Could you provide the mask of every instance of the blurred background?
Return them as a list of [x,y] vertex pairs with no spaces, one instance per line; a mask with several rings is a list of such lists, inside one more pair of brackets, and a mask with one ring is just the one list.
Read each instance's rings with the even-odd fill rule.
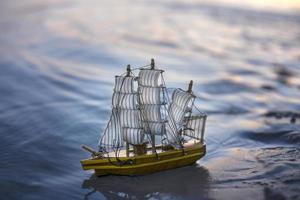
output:
[[[245,1],[207,0],[167,0],[163,1],[129,0],[45,1],[29,0],[21,1],[11,0],[0,2],[0,159],[0,194],[3,199],[251,199],[300,199],[300,193],[300,60],[300,0],[249,0]],[[111,177],[96,178],[92,172],[84,172],[81,168],[79,161],[90,156],[79,148],[82,143],[96,148],[99,138],[110,113],[111,97],[115,75],[123,73],[127,64],[137,67],[149,64],[151,58],[155,58],[157,67],[164,69],[167,86],[186,88],[189,80],[194,80],[198,106],[209,115],[206,131],[207,155],[193,166],[140,177]]]

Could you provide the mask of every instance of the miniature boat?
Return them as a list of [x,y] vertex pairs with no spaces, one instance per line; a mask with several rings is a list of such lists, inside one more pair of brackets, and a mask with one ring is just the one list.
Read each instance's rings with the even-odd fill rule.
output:
[[163,70],[157,69],[153,58],[150,65],[139,68],[138,76],[136,76],[128,64],[126,73],[115,77],[115,85],[112,100],[112,110],[110,118],[99,142],[99,150],[95,151],[86,145],[82,145],[82,148],[90,152],[92,155],[90,159],[82,160],[81,163],[84,170],[94,170],[97,176],[112,174],[117,175],[142,175],[193,164],[205,155],[206,151],[206,146],[204,140],[204,134],[207,115],[199,110],[195,104],[196,97],[192,90],[193,81],[190,81],[187,91],[179,88],[174,90],[170,100],[163,76]]

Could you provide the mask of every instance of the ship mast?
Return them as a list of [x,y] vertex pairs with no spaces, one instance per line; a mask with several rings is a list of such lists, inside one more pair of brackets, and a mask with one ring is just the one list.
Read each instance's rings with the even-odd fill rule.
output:
[[163,70],[157,69],[155,65],[154,59],[151,60],[150,68],[141,68],[139,74],[138,88],[139,98],[139,104],[141,112],[142,125],[145,131],[145,134],[149,135],[150,137],[152,148],[152,153],[156,153],[155,143],[155,139],[156,135],[161,135],[165,132],[164,129],[164,125],[165,121],[162,119],[161,110],[161,106],[163,105],[164,101],[161,100],[163,85],[159,84],[161,75],[162,77]]
[[[155,153],[156,152],[155,145],[155,134],[151,134],[151,141],[152,149],[152,153]],[[151,65],[150,63],[151,69],[152,70],[154,70],[155,66],[155,63],[153,57],[151,60]]]
[[[130,145],[128,142],[124,142],[126,143],[126,156],[129,157],[129,153]],[[127,66],[126,72],[127,70],[127,72],[126,76],[129,77],[131,73],[131,69],[129,63]]]
[[187,92],[179,88],[174,90],[174,91],[172,95],[172,101],[169,106],[168,111],[168,121],[166,127],[166,134],[169,144],[175,147],[176,148],[182,148],[182,138],[181,133],[186,123],[185,123],[184,119],[187,114],[191,115],[191,109],[190,105],[193,104],[195,97],[192,92],[193,81],[190,81]]
[[[136,77],[132,75],[130,65],[127,65],[126,71],[126,75],[116,76],[115,79],[115,85],[113,94],[112,99],[112,113],[110,119],[104,132],[99,142],[100,148],[106,152],[112,150],[116,152],[124,146],[124,141],[126,144],[126,148],[129,149],[129,144],[134,145],[138,145],[144,143],[144,134],[142,130],[141,124],[140,113],[139,109],[137,105],[137,98],[138,94],[134,89],[134,84],[136,81]],[[127,151],[128,156],[129,155],[129,151]]]
[[[155,134],[151,134],[151,141],[152,149],[152,153],[155,153],[156,152],[155,145]],[[150,63],[151,69],[152,70],[154,70],[155,66],[155,63],[153,57],[151,60],[151,65]]]

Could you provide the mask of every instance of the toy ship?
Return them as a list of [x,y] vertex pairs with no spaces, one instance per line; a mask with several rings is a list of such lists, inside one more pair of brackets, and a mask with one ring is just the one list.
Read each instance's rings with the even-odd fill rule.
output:
[[193,164],[205,155],[206,151],[206,146],[204,140],[204,134],[207,115],[199,110],[195,104],[196,97],[192,90],[193,85],[193,81],[190,82],[187,90],[179,89],[174,89],[170,98],[168,92],[163,76],[164,71],[155,67],[154,59],[152,59],[151,64],[137,69],[139,71],[137,77],[131,69],[129,64],[127,67],[127,72],[119,76],[115,76],[115,85],[112,97],[112,108],[111,115],[100,139],[99,144],[99,150],[96,151],[85,145],[81,147],[91,153],[91,158],[80,161],[84,170],[94,170],[97,176],[112,174],[117,175],[141,175],[189,165]]

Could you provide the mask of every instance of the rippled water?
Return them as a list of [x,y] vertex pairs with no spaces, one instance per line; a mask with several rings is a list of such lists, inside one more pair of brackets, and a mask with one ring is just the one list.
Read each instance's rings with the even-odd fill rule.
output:
[[[1,136],[0,155],[0,194],[3,199],[251,199],[300,199],[300,193],[300,65],[300,21],[299,8],[285,6],[284,9],[274,9],[272,2],[262,7],[207,1],[55,1],[12,1],[0,1],[0,132]],[[207,156],[192,166],[146,176],[130,177],[109,176],[98,178],[91,172],[82,171],[79,161],[89,156],[78,147],[83,143],[95,147],[110,111],[109,107],[114,75],[122,73],[129,62],[134,68],[147,64],[152,56],[156,59],[157,65],[166,70],[165,79],[169,87],[186,87],[189,80],[195,80],[195,92],[199,97],[197,104],[209,114],[206,135],[208,150]]]

